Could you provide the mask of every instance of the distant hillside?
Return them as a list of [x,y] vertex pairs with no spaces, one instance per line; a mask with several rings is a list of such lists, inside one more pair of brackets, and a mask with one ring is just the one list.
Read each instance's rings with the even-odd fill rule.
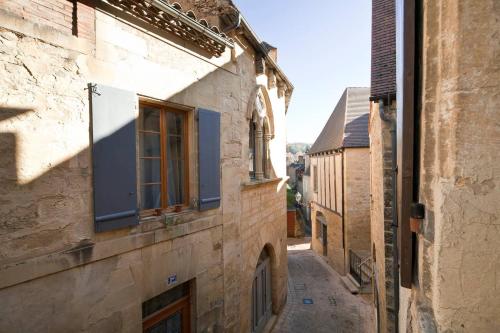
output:
[[300,153],[304,153],[308,151],[310,149],[311,145],[312,144],[304,143],[291,143],[287,144],[287,152],[294,153],[292,154]]

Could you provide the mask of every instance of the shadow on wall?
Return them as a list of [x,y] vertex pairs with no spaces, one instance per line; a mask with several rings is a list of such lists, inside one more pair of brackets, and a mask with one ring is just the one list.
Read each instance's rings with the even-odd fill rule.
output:
[[[31,170],[38,168],[46,171],[25,183],[19,173],[25,166],[20,164],[21,160],[29,161],[30,157],[24,152],[19,150],[19,134],[8,132],[0,133],[0,241],[3,245],[0,249],[0,264],[9,264],[25,259],[59,251],[69,250],[95,239],[93,213],[91,155],[88,142],[86,148],[55,165],[30,165]],[[246,107],[233,93],[230,87],[242,87],[240,80],[246,80],[224,68],[219,68],[167,99],[189,105],[198,100],[217,100],[213,105],[195,105],[221,112],[221,162],[222,169],[226,159],[240,159],[245,166],[246,158],[242,154],[248,149],[242,146],[249,143],[242,136],[248,136],[248,126],[245,114]],[[12,125],[29,123],[31,115],[35,116],[33,108],[15,108],[0,105],[0,123],[12,121]],[[24,139],[24,146],[47,141],[46,149],[50,152],[50,141],[45,138],[33,136]],[[35,122],[50,114],[49,110],[38,110],[33,126],[44,126]],[[227,76],[221,81],[227,83],[227,90],[213,84],[221,74]],[[88,109],[70,110],[70,112],[81,112],[83,117],[90,117],[89,103],[84,103]],[[197,151],[196,129],[189,140],[195,143],[194,151]],[[54,135],[57,140],[72,140],[62,133],[58,136]],[[258,84],[254,81],[250,91]],[[193,93],[204,95],[197,98]],[[118,130],[109,136],[118,135]],[[40,163],[33,157],[33,163]],[[31,143],[25,140],[36,140]],[[82,91],[88,87],[82,86]],[[273,166],[271,173],[275,174]]]
[[[255,100],[257,88],[260,86],[254,81],[251,86],[247,86],[249,94],[240,96],[240,100],[233,93],[232,87],[244,87],[241,77],[228,70],[220,67],[219,69],[210,73],[180,92],[177,93],[170,97],[169,100],[180,104],[206,108],[221,112],[221,167],[225,161],[234,158],[241,158],[245,164],[247,162],[249,145],[250,118],[252,114],[247,112],[248,106],[252,103],[255,109]],[[198,98],[193,96],[193,92],[201,93],[205,96],[217,96],[211,99],[218,102],[213,105],[192,105],[192,100]],[[271,179],[276,178],[276,170],[270,158],[270,175]],[[272,113],[268,118],[270,130],[274,131],[274,116]],[[270,100],[265,96],[266,109],[272,112],[273,108],[270,104]],[[214,85],[213,82],[224,82],[228,85],[223,89],[219,86]],[[240,55],[236,61],[239,67],[244,60]],[[226,75],[226,80],[220,80],[220,75]],[[219,111],[217,103],[224,108]],[[254,64],[252,63],[250,68],[254,69]]]
[[346,124],[344,128],[344,144],[347,139],[348,143],[349,141],[348,146],[353,146],[368,147],[369,143],[366,137],[363,133],[368,133],[369,116],[368,112],[354,119]]
[[[20,181],[20,174],[25,166],[20,165],[18,134],[3,131],[0,135],[0,241],[3,245],[0,249],[0,263],[5,264],[64,248],[61,244],[76,243],[88,237],[89,232],[61,232],[76,223],[81,225],[74,225],[73,231],[88,229],[92,230],[90,215],[91,192],[90,185],[89,155],[86,149],[58,164],[50,167],[50,170],[27,182]],[[0,122],[29,121],[28,118],[34,109],[20,108],[0,107]],[[89,228],[85,228],[80,224],[86,220]],[[37,140],[43,140],[43,138],[33,138]]]

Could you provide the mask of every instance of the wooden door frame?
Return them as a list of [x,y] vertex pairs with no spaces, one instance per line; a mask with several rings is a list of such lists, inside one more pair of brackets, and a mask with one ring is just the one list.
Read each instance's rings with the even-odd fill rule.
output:
[[191,328],[190,307],[191,307],[190,300],[190,293],[175,302],[143,319],[143,332],[150,328],[159,322],[166,319],[180,310],[182,315],[182,332],[191,332]]

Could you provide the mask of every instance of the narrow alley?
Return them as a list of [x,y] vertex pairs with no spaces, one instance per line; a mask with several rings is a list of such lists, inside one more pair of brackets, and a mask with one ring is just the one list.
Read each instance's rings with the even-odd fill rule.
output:
[[0,333],[500,333],[500,0],[371,0],[349,1],[189,0],[0,0]]
[[299,239],[288,238],[288,290],[287,303],[283,311],[277,320],[272,331],[274,333],[301,333],[306,332],[345,333],[366,333],[373,332],[372,324],[373,320],[369,295],[352,295],[341,282],[341,276],[326,263],[324,259],[310,249],[310,238]]

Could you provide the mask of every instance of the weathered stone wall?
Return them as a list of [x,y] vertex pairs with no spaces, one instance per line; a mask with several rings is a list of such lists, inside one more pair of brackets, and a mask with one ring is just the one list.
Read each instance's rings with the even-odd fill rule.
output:
[[500,326],[500,290],[499,286],[500,250],[499,206],[500,198],[500,141],[500,112],[500,46],[498,42],[500,11],[499,1],[435,1],[427,0],[423,2],[422,115],[420,190],[420,200],[427,208],[422,234],[418,236],[418,282],[413,289],[402,293],[400,314],[402,331],[427,332],[434,330],[440,332],[497,332]]
[[[324,216],[327,223],[327,256],[333,268],[342,274],[349,271],[348,250],[370,251],[370,230],[369,163],[369,148],[347,148],[343,153],[311,158],[311,171],[315,165],[318,171],[318,192],[313,194],[312,219],[312,248],[319,254],[323,254],[323,244],[317,239],[316,218],[318,212]],[[342,216],[344,210],[344,223]],[[335,161],[339,162],[334,165]]]
[[[142,302],[151,298],[170,288],[166,281],[166,277],[176,274],[180,283],[195,279],[196,283],[196,293],[194,297],[194,308],[196,315],[193,321],[199,331],[210,330],[222,324],[223,310],[222,306],[224,285],[222,266],[222,227],[215,217],[210,217],[205,220],[196,220],[190,223],[168,228],[139,239],[130,237],[110,244],[100,243],[87,253],[93,260],[97,256],[103,256],[102,260],[83,265],[0,290],[1,307],[0,314],[0,332],[137,332],[142,330]],[[158,238],[165,240],[158,243],[115,255],[107,256],[106,252],[130,248],[137,243],[149,244],[147,238]],[[85,251],[75,251],[70,254],[77,257],[86,255]],[[187,228],[191,229],[191,233],[181,237],[177,236],[183,234]],[[27,315],[30,319],[25,321]]]
[[95,30],[94,24],[95,18],[93,6],[89,6],[90,1],[84,1],[52,0],[9,0],[7,1],[2,1],[0,10],[11,13],[28,21],[42,25],[47,26],[64,34],[77,36],[86,39],[93,39]]
[[286,302],[287,282],[287,276],[286,217],[286,182],[276,180],[263,184],[244,184],[241,196],[241,208],[242,216],[240,225],[242,256],[239,261],[239,268],[228,273],[227,278],[232,279],[236,275],[241,274],[239,302],[232,300],[228,306],[239,306],[240,316],[239,328],[234,332],[250,332],[251,293],[255,270],[260,253],[266,248],[271,258],[271,280],[273,311],[276,315]]
[[345,267],[344,243],[342,229],[342,217],[336,213],[313,202],[311,214],[312,234],[311,241],[313,250],[322,256],[324,252],[322,240],[317,238],[318,233],[317,226],[317,220],[318,214],[322,214],[327,225],[327,258],[329,263],[338,273],[342,275],[346,274]]
[[[370,237],[370,168],[369,170],[370,157],[369,148],[346,148],[344,152],[344,221],[345,243],[346,251],[350,250],[357,251],[370,251],[371,244]],[[346,259],[346,272],[350,264]]]
[[[209,58],[169,35],[155,35],[100,11],[95,12],[95,37],[88,40],[40,23],[22,19],[14,13],[0,12],[0,202],[0,331],[14,331],[21,327],[23,331],[60,332],[76,331],[103,332],[137,332],[141,326],[141,303],[169,289],[166,278],[176,273],[178,284],[195,279],[194,322],[197,332],[223,330],[230,332],[248,331],[250,314],[248,281],[252,278],[258,256],[256,246],[274,249],[274,311],[282,305],[286,291],[286,240],[285,195],[277,182],[242,193],[241,180],[248,176],[248,126],[246,117],[247,103],[257,84],[268,83],[265,74],[256,78],[252,49],[236,38],[235,51],[228,50],[219,58]],[[135,228],[95,234],[93,230],[91,172],[89,145],[89,106],[86,86],[88,82],[96,82],[136,92],[141,95],[221,112],[222,203],[220,209],[202,213],[192,209],[179,214],[145,219]],[[272,167],[276,177],[285,177],[285,103],[272,88],[269,95],[276,133],[270,144]],[[191,199],[197,198],[197,168],[196,127],[192,113],[189,117],[190,177],[189,187]],[[250,225],[242,198],[251,192],[263,206],[261,219]]]
[[[394,332],[395,315],[392,265],[393,243],[392,239],[393,235],[391,227],[392,223],[391,200],[392,200],[391,177],[392,168],[391,163],[391,142],[390,125],[381,120],[379,113],[379,103],[371,103],[369,132],[370,136],[370,195],[371,199],[370,212],[370,226],[372,245],[372,253],[374,272],[374,288],[378,297],[378,322],[381,332]],[[389,118],[395,114],[387,106],[384,111]]]

